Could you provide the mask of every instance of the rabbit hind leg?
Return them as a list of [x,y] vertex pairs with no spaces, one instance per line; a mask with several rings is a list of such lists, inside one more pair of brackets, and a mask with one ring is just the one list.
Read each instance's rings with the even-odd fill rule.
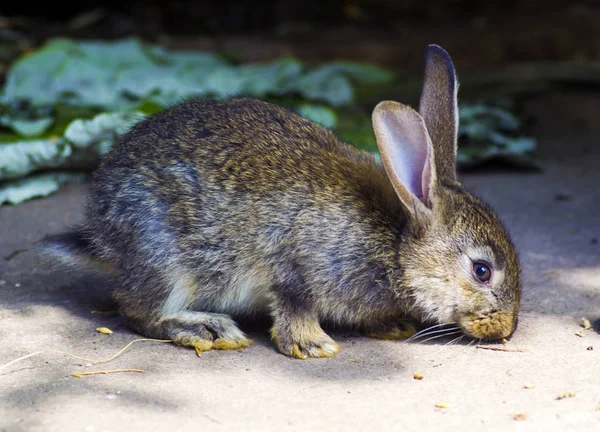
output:
[[209,312],[189,310],[195,298],[196,286],[195,278],[182,271],[170,271],[168,277],[147,277],[137,277],[125,276],[121,282],[122,287],[114,293],[119,306],[120,312],[125,318],[129,326],[145,336],[160,339],[169,339],[179,345],[192,347],[199,351],[206,351],[212,349],[235,349],[249,347],[253,342],[238,327],[236,323],[229,315]]

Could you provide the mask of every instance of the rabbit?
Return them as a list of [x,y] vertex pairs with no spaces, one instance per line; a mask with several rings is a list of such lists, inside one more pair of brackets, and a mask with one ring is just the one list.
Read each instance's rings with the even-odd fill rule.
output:
[[418,112],[395,101],[382,101],[373,110],[372,121],[381,159],[341,142],[333,132],[274,104],[250,98],[188,100],[137,123],[114,145],[92,176],[85,221],[77,230],[48,239],[52,255],[68,264],[84,262],[114,276],[114,298],[128,326],[147,337],[165,339],[200,350],[246,348],[253,343],[234,321],[236,317],[271,316],[271,337],[280,352],[295,358],[334,356],[341,348],[321,327],[322,323],[360,328],[369,336],[387,339],[404,339],[415,332],[413,323],[453,324],[471,338],[497,340],[508,337],[516,330],[521,291],[520,264],[511,238],[491,208],[463,188],[457,177],[456,164],[458,118],[456,73],[450,56],[436,44],[426,48],[424,85]]

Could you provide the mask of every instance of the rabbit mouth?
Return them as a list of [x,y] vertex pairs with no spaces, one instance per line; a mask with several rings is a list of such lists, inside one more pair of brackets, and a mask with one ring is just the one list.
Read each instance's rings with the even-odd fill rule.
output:
[[494,310],[477,314],[473,314],[465,316],[459,319],[458,324],[467,335],[476,339],[493,340],[499,340],[510,337],[515,330],[517,322],[516,313],[499,310]]

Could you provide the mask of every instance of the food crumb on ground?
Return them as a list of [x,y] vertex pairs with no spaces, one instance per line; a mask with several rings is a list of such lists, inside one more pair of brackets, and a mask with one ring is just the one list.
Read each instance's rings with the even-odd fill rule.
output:
[[582,327],[587,330],[587,329],[591,329],[592,327],[590,320],[585,317],[582,317],[581,320],[581,327]]

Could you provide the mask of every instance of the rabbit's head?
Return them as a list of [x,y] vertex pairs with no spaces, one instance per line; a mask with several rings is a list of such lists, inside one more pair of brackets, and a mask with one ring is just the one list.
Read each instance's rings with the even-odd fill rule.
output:
[[404,285],[411,287],[410,293],[422,318],[448,324],[456,324],[470,337],[485,339],[500,339],[510,336],[516,328],[521,292],[520,268],[518,257],[509,235],[491,208],[462,187],[456,173],[457,131],[458,127],[457,84],[452,60],[442,48],[432,45],[427,48],[426,58],[425,81],[418,113],[409,107],[396,102],[385,101],[378,104],[373,113],[373,125],[384,167],[408,217],[407,239],[399,256],[404,270]]

